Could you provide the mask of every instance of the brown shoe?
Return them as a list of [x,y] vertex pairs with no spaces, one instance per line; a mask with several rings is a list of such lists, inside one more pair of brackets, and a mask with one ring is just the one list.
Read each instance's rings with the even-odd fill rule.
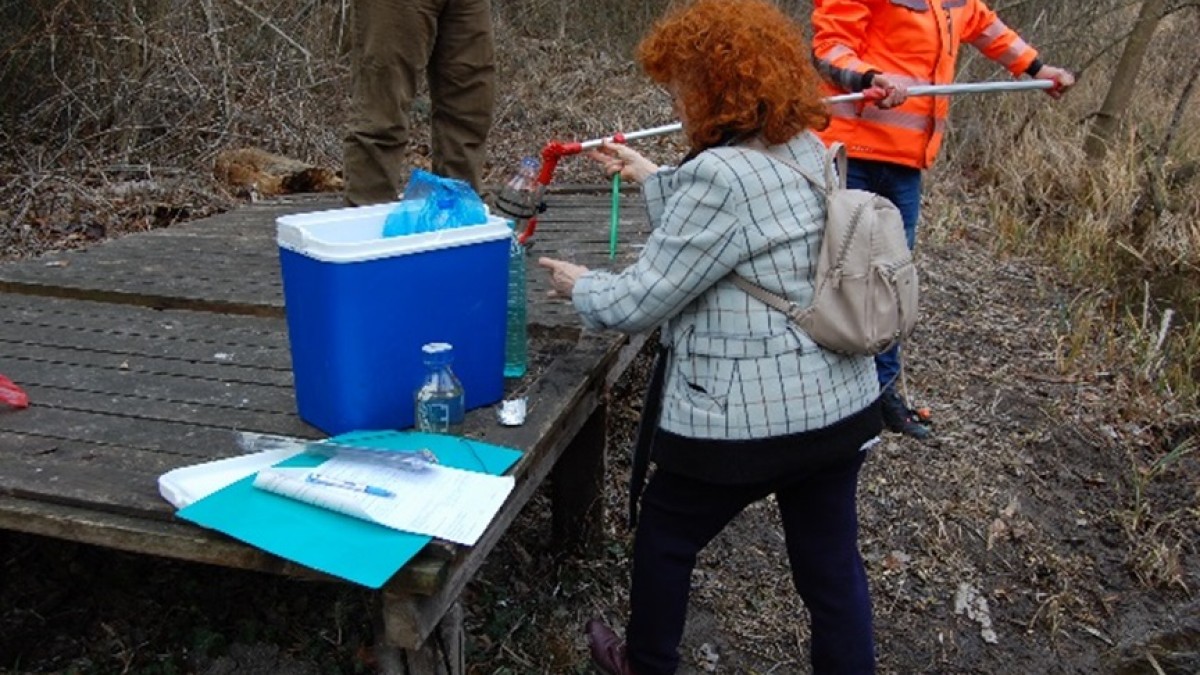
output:
[[636,675],[628,661],[625,644],[618,637],[604,622],[598,619],[591,619],[586,623],[585,632],[589,645],[591,658],[595,666],[606,675]]

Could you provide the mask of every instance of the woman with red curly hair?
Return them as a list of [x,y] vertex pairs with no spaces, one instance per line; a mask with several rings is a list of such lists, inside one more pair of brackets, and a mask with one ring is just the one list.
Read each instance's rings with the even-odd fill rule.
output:
[[[823,177],[825,147],[813,132],[829,121],[800,26],[766,0],[695,0],[664,15],[640,44],[637,56],[649,77],[669,90],[691,147],[677,167],[658,167],[628,146],[608,144],[592,155],[608,172],[641,183],[653,230],[636,262],[620,272],[593,271],[564,261],[542,258],[555,293],[572,301],[586,327],[636,333],[659,329],[662,347],[648,391],[634,467],[646,451],[656,466],[641,498],[634,543],[630,612],[623,643],[603,621],[591,620],[586,629],[593,660],[604,673],[650,675],[676,672],[692,574],[698,553],[745,507],[773,495],[778,506],[794,584],[811,617],[811,661],[815,673],[871,673],[875,667],[868,583],[857,543],[857,477],[868,450],[882,429],[872,357],[839,355],[820,348],[785,315],[743,292],[730,278],[734,272],[803,307],[810,304],[825,215],[824,197],[800,172]],[[634,478],[630,520],[634,520],[641,480]]]

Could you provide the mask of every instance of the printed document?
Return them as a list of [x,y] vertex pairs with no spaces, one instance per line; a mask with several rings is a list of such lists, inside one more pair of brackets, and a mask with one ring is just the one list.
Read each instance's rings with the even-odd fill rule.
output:
[[335,457],[315,467],[273,467],[260,470],[253,483],[255,487],[398,530],[434,537],[465,545],[474,545],[514,488],[514,479],[510,476],[497,476],[432,464],[420,469],[401,469]]

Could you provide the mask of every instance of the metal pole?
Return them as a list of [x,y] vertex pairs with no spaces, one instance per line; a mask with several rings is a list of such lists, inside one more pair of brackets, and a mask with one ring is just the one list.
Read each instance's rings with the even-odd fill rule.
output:
[[[1020,81],[1006,81],[936,85],[919,85],[908,88],[909,97],[1003,92],[1050,89],[1056,84],[1049,80],[1022,80]],[[620,136],[626,141],[678,132],[682,130],[682,124],[677,122],[652,128],[625,133]],[[864,91],[825,98],[825,102],[831,104],[862,101],[868,98]],[[599,147],[605,142],[612,142],[615,137],[607,137],[580,142],[580,149],[585,150]]]
[[[909,87],[908,92],[909,97],[922,96],[952,95],[976,93],[986,93],[1048,89],[1054,86],[1055,82],[1048,80],[1023,80],[1019,81],[1006,81],[950,84],[942,85],[920,85]],[[830,97],[824,100],[828,103],[854,102],[867,99],[866,91]]]
[[[674,123],[637,131],[630,132],[622,135],[625,140],[632,140],[659,135],[663,135],[676,132],[682,130],[682,123]],[[605,141],[612,142],[613,136],[601,139],[596,139],[585,141],[580,144],[581,149],[585,150],[598,147]]]

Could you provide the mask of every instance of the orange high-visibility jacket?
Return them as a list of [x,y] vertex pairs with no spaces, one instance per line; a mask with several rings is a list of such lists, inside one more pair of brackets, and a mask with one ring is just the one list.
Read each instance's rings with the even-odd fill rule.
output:
[[[813,58],[830,94],[862,90],[871,71],[901,76],[908,86],[947,84],[954,80],[955,65],[962,43],[968,43],[1018,77],[1037,61],[1037,52],[1002,22],[982,0],[815,0],[813,16]],[[932,165],[940,147],[950,102],[946,96],[911,96],[903,105],[884,111],[871,104],[846,103],[833,105],[831,125],[820,134],[825,142],[842,141],[851,157],[889,162],[924,169]]]

